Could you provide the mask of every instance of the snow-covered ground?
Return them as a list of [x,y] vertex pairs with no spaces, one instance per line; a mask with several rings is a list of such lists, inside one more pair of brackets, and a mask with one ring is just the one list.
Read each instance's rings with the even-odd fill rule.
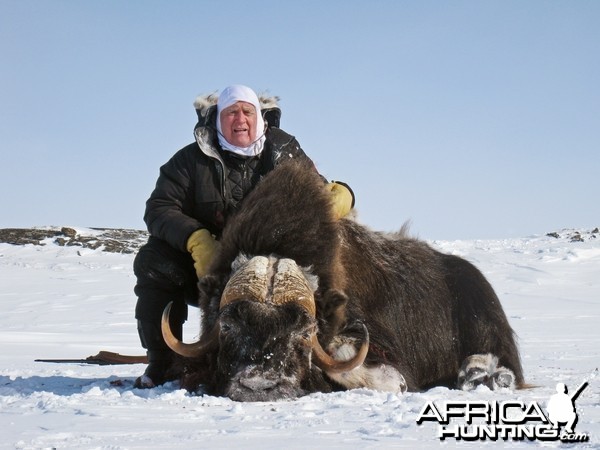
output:
[[[145,366],[87,366],[33,362],[37,358],[81,358],[103,349],[138,355],[140,351],[133,313],[134,308],[132,254],[118,254],[76,247],[60,247],[49,240],[46,246],[0,244],[0,448],[245,448],[256,449],[307,448],[395,448],[509,446],[568,446],[600,448],[600,377],[594,378],[575,402],[579,416],[576,432],[589,434],[589,442],[574,444],[539,441],[439,441],[437,422],[415,423],[428,400],[438,405],[449,400],[469,402],[475,400],[537,402],[544,407],[560,381],[573,390],[600,365],[600,236],[583,233],[584,242],[571,242],[566,232],[558,238],[542,235],[519,239],[432,242],[436,248],[468,258],[486,274],[498,292],[513,328],[517,331],[527,382],[538,386],[529,390],[492,392],[482,388],[470,393],[440,388],[400,396],[366,390],[327,394],[317,394],[291,401],[268,403],[237,403],[227,399],[187,393],[173,383],[151,390],[132,389],[131,382]],[[199,331],[194,315],[186,325],[185,339],[193,339]]]

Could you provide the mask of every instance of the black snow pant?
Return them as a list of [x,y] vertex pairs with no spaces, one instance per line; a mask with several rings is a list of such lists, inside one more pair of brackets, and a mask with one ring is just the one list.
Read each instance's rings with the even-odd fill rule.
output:
[[135,310],[135,316],[138,321],[138,331],[142,346],[148,350],[149,358],[152,353],[159,355],[164,352],[171,353],[163,338],[160,325],[162,313],[169,302],[173,302],[170,317],[170,325],[175,336],[182,340],[182,330],[183,324],[187,318],[187,304],[196,305],[198,299],[197,276],[193,265],[194,261],[189,253],[175,249],[166,242],[156,237],[150,237],[147,243],[139,251],[134,261],[134,273],[138,279],[134,291],[138,298]]

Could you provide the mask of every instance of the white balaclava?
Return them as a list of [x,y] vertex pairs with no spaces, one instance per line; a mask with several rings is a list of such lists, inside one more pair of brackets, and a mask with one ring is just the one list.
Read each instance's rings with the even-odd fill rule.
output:
[[[243,85],[232,85],[227,87],[220,93],[217,104],[217,127],[219,144],[222,148],[243,156],[254,156],[260,154],[263,149],[265,139],[265,123],[261,113],[261,108],[260,103],[256,94],[251,88]],[[252,104],[256,110],[257,118],[256,135],[253,142],[247,147],[238,147],[228,142],[222,134],[220,115],[224,109],[238,102],[241,101]]]

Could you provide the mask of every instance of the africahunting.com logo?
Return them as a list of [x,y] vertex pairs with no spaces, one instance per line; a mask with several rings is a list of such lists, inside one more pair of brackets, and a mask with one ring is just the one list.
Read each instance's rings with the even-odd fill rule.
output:
[[438,423],[437,436],[441,440],[451,439],[468,441],[485,440],[529,440],[575,442],[589,442],[589,434],[575,432],[578,417],[575,401],[588,384],[585,380],[573,394],[569,394],[567,386],[561,382],[556,385],[556,393],[549,399],[545,411],[536,400],[528,403],[520,401],[447,401],[440,404],[430,400],[425,404],[415,422],[420,425],[424,422],[434,422]]

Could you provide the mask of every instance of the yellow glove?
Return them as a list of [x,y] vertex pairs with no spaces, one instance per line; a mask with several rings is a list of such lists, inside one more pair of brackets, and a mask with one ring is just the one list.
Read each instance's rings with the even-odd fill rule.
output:
[[332,193],[332,205],[335,218],[340,219],[346,216],[350,211],[354,205],[354,195],[348,186],[339,182],[331,182],[326,185],[326,188]]
[[187,244],[187,249],[191,254],[194,261],[194,265],[198,278],[205,276],[214,257],[220,246],[220,245],[207,229],[199,229],[192,233],[188,239]]

